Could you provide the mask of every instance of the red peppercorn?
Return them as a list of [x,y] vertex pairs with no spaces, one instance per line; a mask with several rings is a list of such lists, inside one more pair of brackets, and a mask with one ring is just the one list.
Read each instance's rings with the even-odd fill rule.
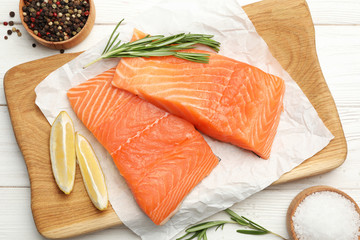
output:
[[36,15],[39,16],[40,15],[40,11],[36,12]]
[[31,17],[31,22],[35,22],[35,18]]
[[57,17],[57,13],[55,11],[53,14],[54,17]]
[[41,37],[41,34],[39,33],[36,35],[39,37]]
[[58,5],[60,5],[60,2],[58,1],[55,3]]
[[8,22],[3,22],[3,25],[6,26],[8,25]]
[[40,9],[40,14],[43,10],[44,9]]
[[34,28],[35,26],[32,22],[30,25],[31,28]]
[[86,16],[90,15],[89,14],[89,11],[85,11],[84,14]]
[[50,32],[46,32],[46,35],[50,35]]

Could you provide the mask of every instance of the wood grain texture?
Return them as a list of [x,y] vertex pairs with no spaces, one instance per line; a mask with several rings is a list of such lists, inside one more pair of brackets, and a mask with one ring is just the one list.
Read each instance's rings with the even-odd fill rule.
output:
[[11,123],[8,112],[8,108],[5,106],[0,106],[0,163],[0,188],[3,186],[29,186],[29,178],[24,161],[22,157],[16,142],[13,132],[11,128]]
[[[101,212],[94,207],[88,197],[77,165],[74,189],[70,195],[64,195],[57,187],[52,174],[49,153],[49,144],[50,126],[41,112],[35,104],[35,95],[34,88],[47,75],[59,67],[77,56],[79,54],[65,54],[63,55],[57,55],[16,66],[7,72],[4,79],[4,85],[6,97],[16,139],[26,162],[27,168],[29,173],[31,189],[31,206],[34,218],[38,231],[44,236],[48,238],[60,238],[73,236],[96,230],[107,228],[121,223],[114,211],[110,207],[108,210]],[[46,67],[41,67],[46,61]]]
[[347,147],[345,138],[334,100],[333,99],[321,71],[316,52],[315,35],[312,19],[306,1],[300,0],[289,1],[273,0],[267,0],[245,6],[244,8],[257,31],[267,43],[272,54],[297,83],[303,91],[310,101],[327,127],[335,137],[328,146],[311,158],[307,160],[292,171],[283,175],[275,184],[282,183],[327,172],[341,165],[346,158],[347,152]]
[[[336,25],[360,25],[360,1],[356,0],[307,0],[308,3],[312,11],[313,15],[314,24],[329,25],[329,24]],[[114,0],[94,0],[96,7],[97,18],[95,24],[115,24],[123,17],[127,20],[134,18],[139,14],[160,1],[161,0],[150,0],[152,1],[144,0],[122,0],[118,1]],[[2,0],[0,11],[0,19],[7,19],[9,15],[9,10],[16,10],[18,7],[18,1],[14,1]],[[258,1],[259,0],[241,0],[241,4],[245,5],[246,4]],[[21,24],[17,15],[14,16],[15,24]]]
[[360,1],[355,0],[343,0],[339,1],[335,0],[307,0],[309,5],[313,16],[314,23],[320,25],[327,25],[331,24],[336,25],[360,25]]
[[27,32],[38,42],[43,45],[50,48],[55,49],[66,49],[71,48],[75,46],[81,42],[88,36],[92,29],[94,25],[96,14],[95,5],[93,0],[89,0],[90,8],[90,12],[87,20],[86,23],[82,29],[78,34],[71,38],[67,40],[58,42],[46,41],[46,40],[35,35],[33,32],[27,25],[24,21],[23,11],[22,8],[24,5],[24,0],[20,0],[19,5],[19,15],[22,23]]
[[[33,215],[37,228],[42,235],[49,238],[60,238],[73,236],[96,230],[107,228],[121,223],[112,208],[104,212],[99,212],[92,206],[82,182],[79,171],[77,171],[74,190],[70,196],[64,196],[57,188],[51,172],[48,148],[48,144],[50,127],[45,118],[34,103],[35,98],[34,87],[52,71],[74,58],[78,54],[62,54],[20,65],[9,70],[4,78],[5,93],[16,138],[25,159],[30,177]],[[319,113],[325,124],[336,137],[327,148],[278,180],[277,184],[321,173],[336,168],[346,159],[346,144],[335,105],[320,70],[315,50],[314,31],[311,19],[306,3],[301,0],[282,1],[274,0],[265,0],[265,1],[246,6],[244,8],[260,34],[268,44],[273,54],[301,87]]]

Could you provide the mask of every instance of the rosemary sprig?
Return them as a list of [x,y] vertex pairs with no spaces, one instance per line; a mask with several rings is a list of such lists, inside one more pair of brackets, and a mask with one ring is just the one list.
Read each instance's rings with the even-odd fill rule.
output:
[[268,230],[245,217],[244,216],[240,216],[231,210],[226,208],[225,212],[230,215],[230,219],[233,221],[211,221],[198,224],[191,227],[185,230],[186,234],[176,240],[188,240],[196,238],[199,240],[207,240],[206,231],[211,228],[216,227],[215,231],[220,228],[223,229],[223,227],[226,223],[235,224],[250,228],[251,229],[241,229],[236,231],[239,233],[253,235],[259,235],[272,234],[284,240],[287,239],[277,234]]
[[201,63],[208,63],[210,54],[199,53],[177,52],[180,50],[192,49],[197,44],[205,45],[218,52],[221,44],[213,39],[213,35],[201,34],[187,34],[183,33],[165,37],[164,35],[147,36],[144,38],[131,42],[121,44],[121,40],[117,40],[119,36],[119,33],[115,34],[120,25],[124,19],[122,19],[117,25],[113,31],[103,51],[101,56],[83,67],[85,68],[102,59],[122,57],[141,57],[172,56],[190,61]]

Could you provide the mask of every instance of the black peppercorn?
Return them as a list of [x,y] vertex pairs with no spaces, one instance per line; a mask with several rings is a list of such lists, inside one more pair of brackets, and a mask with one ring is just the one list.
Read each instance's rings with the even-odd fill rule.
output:
[[33,42],[32,47],[35,48],[36,46],[35,42],[34,44]]
[[14,17],[15,16],[15,12],[12,11],[9,13],[10,17]]
[[7,33],[9,36],[12,34],[12,30],[8,30]]
[[[22,9],[23,11],[24,21],[33,32],[37,36],[49,41],[60,41],[69,39],[78,34],[85,25],[89,15],[90,6],[86,0],[50,0],[46,1],[42,0],[24,0],[25,5]],[[62,34],[66,31],[66,35]]]
[[9,21],[9,26],[13,26],[14,24],[14,22],[13,21]]
[[65,52],[64,49],[61,49],[60,52],[62,54]]

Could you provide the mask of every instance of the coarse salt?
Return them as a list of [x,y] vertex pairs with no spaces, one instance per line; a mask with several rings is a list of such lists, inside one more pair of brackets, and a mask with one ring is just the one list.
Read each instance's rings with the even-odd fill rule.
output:
[[319,192],[316,192],[306,197],[298,206],[292,219],[295,232],[299,240],[358,240],[360,224],[360,216],[355,207],[354,203],[350,201],[350,200],[335,192],[327,191],[323,191]]

